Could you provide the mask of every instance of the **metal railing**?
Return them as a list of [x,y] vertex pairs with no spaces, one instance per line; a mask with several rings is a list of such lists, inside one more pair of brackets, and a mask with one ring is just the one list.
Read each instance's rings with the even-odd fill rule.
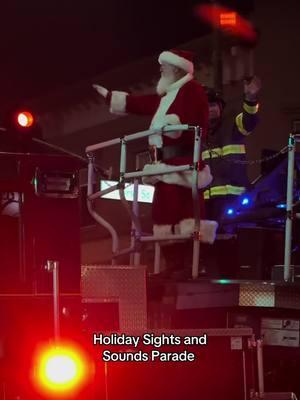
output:
[[[89,160],[88,167],[88,198],[87,203],[88,209],[93,218],[110,232],[112,239],[112,264],[114,264],[117,257],[126,254],[131,254],[130,260],[132,265],[138,265],[140,258],[140,244],[143,242],[155,242],[154,273],[160,272],[160,242],[170,240],[184,240],[193,239],[193,254],[192,275],[193,279],[198,277],[200,246],[200,225],[199,202],[199,193],[197,185],[198,173],[198,163],[200,159],[201,128],[195,126],[183,125],[172,126],[167,126],[160,130],[149,130],[114,139],[86,147],[86,152]],[[186,131],[189,130],[194,130],[194,145],[193,164],[180,166],[175,166],[165,171],[162,169],[159,174],[168,174],[174,172],[192,170],[192,189],[195,223],[193,236],[176,234],[161,237],[152,235],[147,236],[143,236],[141,230],[138,213],[138,179],[145,176],[155,175],[156,174],[142,171],[132,172],[126,172],[126,144],[134,140],[147,137],[160,133],[180,131]],[[130,214],[132,221],[132,231],[131,244],[129,248],[121,250],[119,248],[119,239],[116,231],[113,226],[109,223],[94,210],[93,201],[99,197],[119,189],[121,200],[127,210]],[[288,161],[286,203],[285,239],[284,258],[284,281],[289,282],[294,280],[293,268],[291,264],[292,244],[292,226],[294,218],[300,218],[300,214],[293,213],[294,187],[294,174],[296,145],[300,140],[300,135],[291,133],[289,137],[288,148]],[[121,143],[120,175],[118,184],[104,190],[93,193],[93,186],[95,170],[94,165],[94,152]],[[126,179],[134,181],[134,197],[132,210],[129,210],[129,206],[125,198],[124,191]]]
[[297,142],[300,142],[300,135],[291,133],[289,137],[288,146],[288,170],[287,183],[286,206],[286,212],[285,235],[285,240],[284,263],[284,281],[289,282],[294,281],[294,273],[293,269],[291,265],[292,245],[292,236],[293,218],[300,218],[300,214],[294,214],[293,210],[294,204],[293,205],[294,197],[294,180],[295,158],[296,146]]
[[[86,152],[88,159],[88,173],[87,206],[92,217],[101,225],[108,230],[112,238],[112,264],[114,265],[118,256],[126,254],[130,254],[130,261],[132,265],[138,265],[140,261],[140,248],[142,242],[155,242],[154,273],[160,272],[160,242],[170,240],[193,240],[193,251],[192,278],[198,278],[200,247],[200,214],[198,182],[199,162],[201,158],[200,153],[202,130],[199,126],[179,125],[170,125],[159,129],[155,129],[139,132],[86,147]],[[194,233],[190,235],[185,235],[177,234],[165,236],[151,235],[142,235],[138,212],[138,179],[147,176],[155,176],[159,173],[141,171],[129,172],[126,170],[127,162],[127,144],[133,141],[151,136],[151,135],[160,134],[177,131],[194,131],[194,143],[193,160],[192,164],[168,167],[167,169],[160,169],[159,175],[177,172],[192,171],[192,190],[194,214],[195,223],[194,228]],[[119,245],[119,238],[116,229],[99,214],[94,207],[94,201],[98,198],[115,190],[119,190],[121,201],[131,218],[132,222],[131,244],[129,248],[120,250]],[[120,172],[118,184],[104,190],[93,192],[93,186],[95,178],[95,160],[94,153],[99,150],[107,148],[116,145],[121,145],[120,158]],[[124,193],[126,180],[130,180],[134,182],[134,197],[131,210]]]

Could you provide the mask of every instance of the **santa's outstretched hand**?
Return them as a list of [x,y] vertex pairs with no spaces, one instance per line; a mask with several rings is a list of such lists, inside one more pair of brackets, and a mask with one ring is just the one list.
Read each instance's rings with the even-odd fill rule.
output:
[[93,84],[92,87],[102,96],[106,99],[109,92],[106,88],[97,84]]

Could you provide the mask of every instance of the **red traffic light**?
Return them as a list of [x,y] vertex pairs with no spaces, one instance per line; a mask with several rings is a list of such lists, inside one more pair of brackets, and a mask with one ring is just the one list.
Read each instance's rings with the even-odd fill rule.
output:
[[24,111],[17,113],[17,125],[23,128],[28,128],[32,127],[35,121],[33,115],[28,111]]

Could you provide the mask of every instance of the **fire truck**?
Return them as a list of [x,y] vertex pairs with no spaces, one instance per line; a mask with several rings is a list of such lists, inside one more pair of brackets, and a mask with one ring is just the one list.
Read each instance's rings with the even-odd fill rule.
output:
[[[161,170],[160,174],[189,171],[192,175],[195,223],[194,234],[161,236],[142,232],[139,213],[139,181],[148,171],[127,171],[127,147],[131,142],[156,134],[156,130],[144,131],[88,146],[84,159],[34,137],[23,141],[2,138],[0,183],[1,187],[1,246],[0,391],[2,399],[52,399],[56,398],[91,399],[212,399],[295,399],[300,386],[297,379],[299,359],[299,293],[297,279],[297,268],[291,265],[293,211],[293,179],[297,134],[290,134],[286,164],[287,189],[284,259],[269,279],[211,279],[199,264],[201,249],[200,220],[198,211],[197,168],[200,156],[201,127],[175,124],[162,130],[185,130],[195,137],[193,164]],[[112,246],[111,262],[106,264],[80,265],[80,202],[84,202],[92,218],[110,233]],[[189,280],[161,279],[161,246],[173,241],[193,241],[193,255]],[[97,206],[98,199],[116,191],[132,222],[129,247],[121,248],[116,227],[110,224]],[[96,153],[112,146],[120,146],[120,171],[116,183],[110,186],[98,186],[98,175],[103,182],[108,178],[104,169],[98,165]],[[87,169],[87,198],[80,198],[80,172]],[[146,265],[142,263],[145,246],[152,249],[153,265]],[[129,184],[132,188],[132,201],[125,195]],[[127,265],[118,261],[125,255],[129,257]],[[22,120],[31,120],[25,113]]]

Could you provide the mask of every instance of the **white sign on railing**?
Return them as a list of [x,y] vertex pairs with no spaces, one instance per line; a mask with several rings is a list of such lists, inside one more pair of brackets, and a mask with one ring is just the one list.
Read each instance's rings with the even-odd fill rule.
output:
[[[152,203],[153,199],[154,191],[154,187],[149,185],[145,185],[139,184],[138,187],[138,202],[145,203]],[[126,182],[124,193],[125,193],[125,197],[127,201],[133,201],[134,189],[134,185]],[[114,186],[119,182],[108,180],[101,180],[100,185],[100,190],[104,190],[110,187]],[[119,190],[116,190],[102,196],[102,198],[120,200]]]

